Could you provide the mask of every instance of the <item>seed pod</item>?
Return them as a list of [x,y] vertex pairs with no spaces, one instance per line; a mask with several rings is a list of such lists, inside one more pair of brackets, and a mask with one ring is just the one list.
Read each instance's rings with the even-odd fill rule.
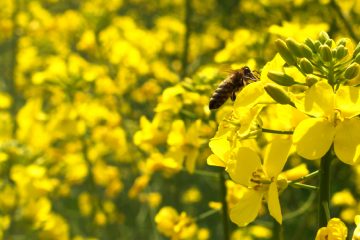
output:
[[348,52],[348,49],[342,45],[341,44],[338,48],[337,46],[336,57],[339,61],[340,60],[346,56],[347,56]]
[[313,72],[313,67],[309,60],[305,58],[302,58],[300,61],[300,67],[303,72],[307,74],[309,74]]
[[279,39],[275,41],[276,46],[278,51],[281,56],[285,61],[287,64],[292,65],[296,65],[296,58],[292,55],[290,51],[287,47],[285,42],[283,40]]
[[326,45],[322,45],[321,47],[320,45],[319,51],[321,59],[325,62],[330,62],[332,59],[332,55],[330,47]]
[[267,75],[268,77],[269,78],[276,83],[282,86],[291,86],[295,84],[297,84],[296,83],[292,77],[283,73],[284,72],[269,71]]
[[309,38],[308,37],[305,41],[305,45],[306,45],[313,51],[311,52],[315,52],[317,51],[317,47],[316,49],[315,44],[313,40]]
[[326,32],[322,31],[321,31],[319,35],[319,41],[323,44],[325,44],[327,40],[331,39],[330,38],[328,34]]
[[295,106],[293,102],[292,102],[290,98],[287,94],[283,89],[279,88],[273,84],[269,84],[271,83],[264,85],[264,88],[268,95],[274,100],[278,103],[284,105],[288,104],[292,106]]
[[288,48],[291,52],[294,55],[298,57],[303,57],[303,55],[301,49],[300,44],[293,39],[292,38],[288,38],[287,40],[286,38],[286,44]]
[[344,75],[345,78],[350,80],[351,79],[355,78],[358,74],[359,72],[359,68],[360,68],[358,63],[353,63],[345,70]]
[[302,55],[307,58],[309,59],[313,58],[312,57],[313,52],[311,48],[304,44],[301,44],[300,48],[301,48]]

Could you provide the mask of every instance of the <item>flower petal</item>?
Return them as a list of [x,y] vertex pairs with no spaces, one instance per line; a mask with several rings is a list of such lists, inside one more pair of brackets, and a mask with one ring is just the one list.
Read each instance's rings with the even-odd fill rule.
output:
[[265,151],[264,162],[264,170],[270,178],[276,176],[280,173],[284,166],[286,162],[291,146],[292,143],[290,139],[275,139],[266,147]]
[[256,104],[257,104],[261,97],[266,97],[262,82],[261,81],[257,81],[246,86],[237,94],[236,100],[234,104],[234,109],[243,107],[250,108]]
[[255,191],[249,190],[251,191],[246,192],[237,204],[231,209],[230,210],[230,217],[231,221],[235,223],[239,226],[245,226],[247,225],[254,220],[257,216],[261,206],[263,195],[263,194],[264,193]]
[[227,165],[226,171],[227,171],[232,179],[233,180],[237,183],[245,186],[249,186],[250,184],[250,180],[254,171],[259,168],[261,168],[261,161],[257,153],[251,149],[246,147],[239,147],[231,157]]
[[328,83],[324,81],[320,81],[314,85],[305,92],[305,97],[301,100],[295,101],[296,107],[301,111],[306,113],[311,116],[318,117],[329,116],[333,114],[335,95],[332,88]]
[[268,206],[270,214],[270,215],[274,217],[279,224],[282,224],[282,216],[280,204],[279,200],[279,196],[276,182],[272,182],[270,185],[268,193]]
[[337,92],[336,91],[335,105],[336,109],[339,109],[343,118],[351,118],[355,116],[360,114],[360,88],[356,87],[346,86],[341,86]]
[[230,148],[230,143],[228,140],[228,135],[224,135],[220,137],[215,137],[211,139],[210,138],[209,146],[212,152],[223,161],[226,162],[229,154]]
[[334,147],[335,153],[338,158],[345,163],[352,165],[360,161],[360,118],[353,118],[340,123],[336,126],[336,132],[334,140]]
[[218,157],[214,154],[211,154],[207,159],[207,164],[211,166],[214,166],[225,167],[225,165],[224,161],[223,161]]
[[296,146],[297,153],[301,156],[308,159],[313,160],[321,158],[329,149],[333,141],[335,133],[335,127],[328,121],[324,119],[310,118],[309,119],[303,120],[296,128],[293,135],[293,141]]

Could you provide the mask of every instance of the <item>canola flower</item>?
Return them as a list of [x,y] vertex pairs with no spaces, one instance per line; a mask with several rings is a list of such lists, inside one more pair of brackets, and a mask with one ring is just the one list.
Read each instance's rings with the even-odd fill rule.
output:
[[[325,227],[319,230],[316,239],[346,239],[347,229],[340,220],[329,220],[329,201],[330,163],[331,159],[336,158],[346,164],[353,165],[357,164],[359,160],[360,123],[358,117],[360,113],[359,90],[356,84],[356,78],[360,68],[358,64],[359,60],[360,44],[355,48],[351,41],[347,39],[340,39],[336,44],[325,32],[321,32],[318,40],[306,39],[304,43],[299,43],[291,38],[276,41],[276,46],[279,54],[271,61],[264,68],[259,82],[247,86],[239,93],[231,114],[220,122],[218,130],[215,137],[211,139],[209,145],[213,153],[208,159],[208,164],[224,167],[233,181],[248,188],[236,205],[230,208],[230,219],[240,226],[246,226],[257,218],[261,203],[265,200],[268,204],[269,213],[281,224],[282,216],[279,201],[279,195],[287,186],[320,174],[319,189],[319,227]],[[321,159],[320,170],[309,174],[306,170],[298,179],[287,180],[285,174],[280,174],[287,160],[291,148],[295,154],[306,159],[313,160]],[[270,117],[276,115],[269,112],[274,111],[284,111],[293,118],[288,118],[291,122],[280,124],[271,124],[275,120]],[[294,135],[290,139],[269,137],[269,134]],[[318,187],[301,184],[299,186],[311,189]],[[265,145],[263,161],[258,156],[263,150]],[[273,104],[290,107],[275,108]],[[280,127],[270,129],[265,126]],[[250,139],[256,139],[249,145]],[[296,171],[302,171],[299,167]]]

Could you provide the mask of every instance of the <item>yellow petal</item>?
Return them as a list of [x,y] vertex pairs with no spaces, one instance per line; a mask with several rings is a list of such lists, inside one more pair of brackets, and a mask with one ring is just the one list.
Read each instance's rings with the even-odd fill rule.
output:
[[249,191],[244,194],[244,195],[240,200],[230,211],[230,217],[231,221],[235,223],[239,226],[246,226],[256,218],[260,209],[263,195],[263,193],[255,191]]
[[278,191],[277,187],[276,182],[272,182],[270,185],[268,195],[268,206],[270,214],[270,215],[274,217],[279,224],[282,224],[282,216],[280,204],[279,199]]
[[223,161],[218,157],[214,154],[211,154],[207,159],[207,164],[211,166],[214,166],[225,167],[225,165],[224,161]]
[[250,84],[243,88],[237,95],[236,100],[234,104],[234,108],[243,107],[249,108],[256,104],[259,100],[261,96],[265,93],[262,82],[258,81]]
[[346,86],[341,86],[339,90],[336,93],[335,103],[336,109],[340,110],[341,117],[350,118],[360,114],[360,88],[356,87]]
[[300,101],[295,101],[296,106],[299,110],[304,112],[312,116],[317,117],[329,116],[333,114],[334,107],[334,103],[335,95],[332,88],[328,83],[324,81],[320,81],[314,85],[305,92],[305,98]]
[[278,175],[280,173],[284,166],[286,162],[289,152],[292,143],[290,139],[274,139],[266,148],[265,152],[264,161],[264,170],[270,178]]
[[249,148],[243,147],[241,147],[236,150],[235,149],[235,154],[232,155],[226,169],[230,176],[236,183],[241,184],[245,186],[249,186],[252,175],[255,170],[261,167],[261,161],[257,153]]
[[338,158],[345,163],[352,165],[360,161],[360,118],[353,118],[340,123],[336,126],[336,132],[334,140],[334,147],[335,153]]
[[293,141],[296,146],[297,153],[301,156],[307,159],[313,160],[321,158],[329,149],[332,143],[334,138],[335,130],[334,126],[328,121],[324,119],[312,118],[308,118],[310,119],[303,120],[296,128],[293,135]]
[[217,137],[210,139],[209,146],[212,152],[223,161],[226,162],[227,160],[230,149],[230,143],[227,138],[227,135],[225,135],[221,137]]

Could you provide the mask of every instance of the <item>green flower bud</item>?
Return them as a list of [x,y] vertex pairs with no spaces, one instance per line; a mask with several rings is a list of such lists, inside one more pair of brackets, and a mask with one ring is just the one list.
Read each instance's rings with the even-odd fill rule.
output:
[[320,45],[319,51],[321,59],[325,62],[330,62],[332,59],[332,55],[330,47],[327,45],[322,45],[321,47]]
[[304,44],[301,44],[300,48],[301,48],[302,55],[307,58],[309,59],[313,58],[312,57],[313,52],[311,48]]
[[315,44],[313,40],[309,38],[308,37],[305,41],[305,45],[307,45],[312,51],[313,52],[317,52],[317,47],[316,49]]
[[331,48],[333,41],[332,39],[328,39],[325,43],[327,45]]
[[341,46],[337,47],[336,55],[335,57],[339,60],[340,60],[346,56],[347,56],[348,52],[348,49],[342,45],[339,45]]
[[286,38],[286,44],[288,48],[291,52],[294,55],[298,57],[303,57],[301,49],[300,44],[293,39],[292,38],[288,38],[287,40]]
[[267,75],[269,79],[270,79],[276,83],[282,86],[291,86],[295,84],[297,84],[296,83],[292,77],[283,73],[284,72],[269,71]]
[[321,45],[320,41],[317,41],[314,43],[316,51],[314,52],[319,52],[319,49]]
[[359,42],[356,47],[353,53],[353,56],[357,56],[360,51],[360,42]]
[[318,80],[318,79],[314,77],[308,76],[306,78],[306,85],[310,87],[319,81]]
[[347,41],[347,40],[343,38],[339,40],[337,44],[337,46],[344,46],[345,48]]
[[336,58],[337,50],[338,49],[331,49],[332,58]]
[[280,88],[273,84],[266,84],[264,87],[265,90],[270,97],[278,103],[284,105],[288,104],[292,106],[294,106],[294,104],[291,100],[290,98],[284,90]]
[[309,60],[305,58],[302,58],[300,61],[300,67],[303,72],[307,74],[309,74],[313,72],[313,67]]
[[355,78],[358,74],[359,72],[359,68],[360,68],[358,63],[353,63],[345,70],[344,75],[345,78],[350,80],[351,79]]
[[360,63],[360,54],[359,54],[354,58],[354,62],[358,63],[359,65]]
[[292,65],[296,65],[296,58],[292,55],[290,51],[287,47],[285,42],[283,40],[279,39],[275,41],[276,46],[278,51],[281,56],[285,61],[287,64]]
[[323,44],[325,44],[327,40],[331,39],[330,38],[328,34],[326,32],[322,31],[319,33],[319,41]]

